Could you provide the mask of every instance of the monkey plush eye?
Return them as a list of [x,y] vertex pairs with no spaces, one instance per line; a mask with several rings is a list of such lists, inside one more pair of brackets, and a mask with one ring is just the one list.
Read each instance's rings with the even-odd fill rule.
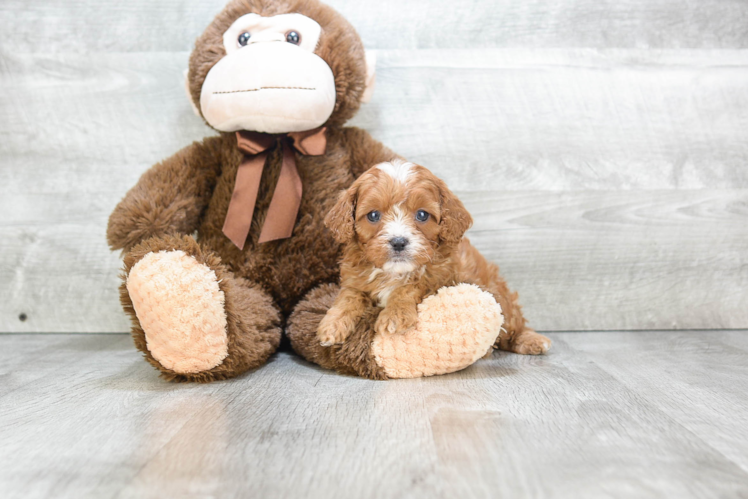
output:
[[381,216],[380,212],[376,211],[372,211],[367,214],[367,219],[372,223],[376,223],[380,221]]
[[418,210],[416,213],[416,219],[420,222],[425,222],[429,219],[430,215],[429,213],[423,210]]
[[297,45],[300,43],[300,38],[301,38],[299,33],[295,31],[290,31],[286,34],[286,38],[287,42],[292,44]]
[[251,36],[249,32],[244,32],[240,34],[238,38],[238,42],[239,46],[243,47],[246,46]]

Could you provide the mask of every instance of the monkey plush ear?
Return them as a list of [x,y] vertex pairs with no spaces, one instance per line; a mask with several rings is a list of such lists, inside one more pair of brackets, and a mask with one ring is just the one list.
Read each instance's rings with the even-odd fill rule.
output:
[[358,185],[354,184],[347,190],[341,193],[338,200],[335,205],[326,217],[324,223],[329,228],[337,242],[343,244],[348,243],[352,239],[354,234],[355,208],[358,189]]
[[376,52],[371,50],[365,50],[366,68],[366,87],[361,99],[361,103],[368,103],[372,98],[376,81]]
[[449,190],[444,182],[439,180],[438,185],[441,198],[441,216],[439,237],[444,241],[450,244],[456,244],[460,242],[463,237],[465,232],[472,226],[473,221],[471,216],[460,200]]
[[192,97],[190,90],[189,73],[189,69],[185,69],[183,74],[184,76],[185,87],[186,95],[194,113],[197,117],[202,117],[201,113],[196,104],[193,102]]

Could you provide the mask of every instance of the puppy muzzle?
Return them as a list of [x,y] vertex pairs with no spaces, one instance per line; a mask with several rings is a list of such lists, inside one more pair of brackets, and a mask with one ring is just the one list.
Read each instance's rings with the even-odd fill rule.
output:
[[396,254],[402,254],[407,248],[409,244],[409,240],[405,237],[397,236],[399,237],[394,237],[389,240],[390,247],[392,252]]

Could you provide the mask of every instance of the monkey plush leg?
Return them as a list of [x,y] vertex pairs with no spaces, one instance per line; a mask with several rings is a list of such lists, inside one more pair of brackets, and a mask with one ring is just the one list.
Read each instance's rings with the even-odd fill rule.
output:
[[500,275],[498,266],[488,261],[468,240],[464,239],[460,247],[462,262],[461,281],[472,283],[491,294],[501,307],[504,318],[502,332],[495,340],[493,348],[523,354],[537,355],[546,353],[551,348],[551,340],[527,327],[525,318],[518,300],[517,292],[511,292],[506,282]]
[[258,286],[236,277],[223,266],[215,254],[203,251],[194,239],[188,236],[180,237],[169,236],[152,238],[134,247],[125,257],[124,281],[120,288],[121,302],[134,323],[132,333],[136,346],[144,353],[147,360],[168,380],[205,382],[233,377],[263,364],[278,347],[280,340],[279,313],[274,306],[269,295]]
[[325,285],[310,292],[297,306],[289,319],[287,333],[296,352],[322,367],[369,378],[410,378],[450,373],[466,368],[489,351],[500,330],[503,320],[500,308],[492,296],[473,285],[462,284],[452,287],[444,287],[435,295],[428,297],[418,306],[418,321],[415,328],[404,333],[376,334],[373,327],[380,309],[372,306],[360,321],[355,330],[342,345],[322,347],[316,337],[317,326],[333,302],[339,288],[334,285]]
[[374,335],[373,326],[380,309],[369,304],[364,310],[355,328],[348,336],[343,344],[336,344],[323,347],[317,334],[320,323],[334,303],[340,289],[338,285],[326,284],[318,287],[309,292],[297,305],[289,318],[286,333],[293,349],[307,360],[327,369],[335,370],[343,374],[356,375],[372,379],[386,379],[387,375],[377,363],[369,349]]

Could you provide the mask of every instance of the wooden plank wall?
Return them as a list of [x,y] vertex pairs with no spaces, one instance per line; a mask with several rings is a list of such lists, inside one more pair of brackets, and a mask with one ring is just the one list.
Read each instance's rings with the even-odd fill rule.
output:
[[[533,326],[545,330],[683,329],[747,328],[748,320],[748,1],[694,2],[690,0],[411,0],[330,0],[358,29],[368,48],[378,51],[378,83],[374,98],[353,121],[406,157],[432,168],[460,194],[477,219],[470,238],[499,265],[512,285],[519,290]],[[129,328],[117,300],[119,256],[106,249],[104,224],[116,203],[150,165],[211,132],[192,113],[184,95],[182,75],[194,39],[220,9],[224,0],[131,0],[127,2],[34,0],[3,0],[0,9],[0,332],[124,332]]]

